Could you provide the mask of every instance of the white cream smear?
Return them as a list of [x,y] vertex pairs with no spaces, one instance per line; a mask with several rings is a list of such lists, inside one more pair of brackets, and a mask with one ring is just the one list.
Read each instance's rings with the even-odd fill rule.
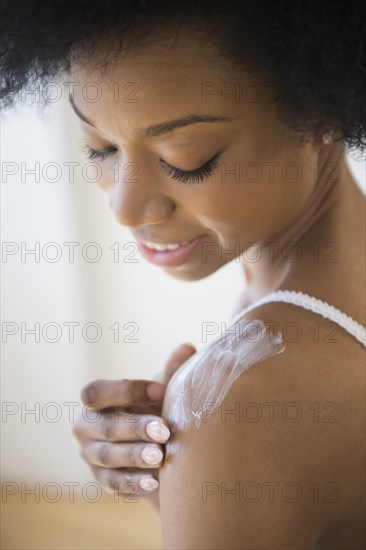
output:
[[247,320],[235,321],[235,330],[229,329],[219,340],[215,340],[188,359],[175,373],[168,384],[167,391],[166,414],[163,413],[170,426],[173,433],[178,430],[190,430],[194,421],[197,430],[208,417],[216,412],[235,381],[242,373],[258,362],[285,351],[281,333],[270,332],[262,320]]

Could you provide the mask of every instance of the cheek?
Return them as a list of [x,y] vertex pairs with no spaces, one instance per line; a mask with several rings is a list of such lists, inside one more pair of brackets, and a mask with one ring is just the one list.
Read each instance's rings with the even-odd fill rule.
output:
[[191,201],[192,207],[202,223],[220,232],[228,238],[248,235],[249,241],[265,236],[280,229],[298,217],[314,186],[311,170],[303,168],[310,163],[295,150],[290,156],[287,149],[286,158],[280,151],[255,151],[243,155],[243,147],[238,147],[217,163],[216,168],[209,180],[192,190]]
[[110,195],[111,195],[116,186],[116,182],[118,177],[118,172],[116,168],[117,164],[114,160],[106,159],[105,161],[101,162],[92,161],[99,165],[98,172],[98,178],[97,182],[98,187],[105,192]]
[[201,185],[197,185],[195,190],[187,190],[185,201],[189,210],[193,211],[195,216],[205,226],[218,231],[228,238],[246,234],[255,236],[259,229],[271,228],[287,219],[289,215],[294,209],[294,205],[299,202],[298,189],[293,186],[289,189],[281,183],[250,182],[242,179],[237,181],[222,177],[219,172],[210,178],[207,182]]

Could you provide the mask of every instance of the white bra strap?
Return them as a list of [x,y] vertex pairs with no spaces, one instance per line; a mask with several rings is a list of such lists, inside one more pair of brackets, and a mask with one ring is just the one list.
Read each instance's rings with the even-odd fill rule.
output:
[[279,290],[271,293],[243,309],[229,321],[233,324],[242,316],[251,310],[263,304],[276,301],[285,302],[305,308],[333,321],[339,325],[352,335],[366,348],[366,329],[352,318],[333,306],[321,300],[304,293],[296,291],[283,290]]

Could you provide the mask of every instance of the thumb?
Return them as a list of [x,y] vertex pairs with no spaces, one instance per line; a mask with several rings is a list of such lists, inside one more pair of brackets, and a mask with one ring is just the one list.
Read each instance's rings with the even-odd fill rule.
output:
[[196,353],[196,349],[191,343],[184,343],[174,350],[166,362],[165,369],[155,377],[156,382],[153,382],[146,387],[146,392],[150,400],[159,400],[163,398],[165,391],[165,387],[178,368],[184,364],[190,357]]

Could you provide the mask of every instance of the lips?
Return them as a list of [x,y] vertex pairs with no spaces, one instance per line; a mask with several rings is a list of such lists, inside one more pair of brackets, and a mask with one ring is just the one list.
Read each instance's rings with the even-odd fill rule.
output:
[[[167,265],[173,266],[180,265],[186,261],[195,247],[196,247],[203,237],[205,235],[201,235],[189,241],[182,241],[186,244],[182,244],[177,248],[170,250],[164,250],[160,251],[152,249],[147,246],[142,242],[138,241],[139,249],[142,255],[148,260],[158,265]],[[144,241],[154,244],[165,246],[172,244],[178,245],[180,243],[156,243],[153,241]]]
[[157,243],[153,241],[148,242],[148,241],[143,242],[139,241],[145,246],[146,246],[151,249],[159,251],[173,250],[177,249],[182,246],[188,244],[192,239],[190,241],[188,240],[178,243]]

